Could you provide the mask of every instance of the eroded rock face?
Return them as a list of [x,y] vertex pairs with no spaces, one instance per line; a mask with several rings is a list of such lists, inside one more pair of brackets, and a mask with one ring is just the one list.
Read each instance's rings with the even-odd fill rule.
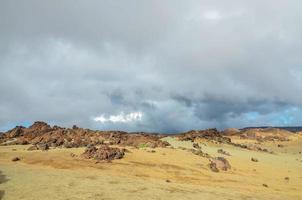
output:
[[125,150],[123,149],[109,147],[108,145],[102,145],[98,148],[94,146],[92,146],[88,147],[82,155],[84,158],[88,159],[103,160],[110,161],[115,159],[119,159],[123,158]]
[[11,130],[4,134],[6,135],[10,138],[12,138],[19,137],[23,135],[24,131],[23,131],[25,127],[20,126],[16,126],[15,128]]

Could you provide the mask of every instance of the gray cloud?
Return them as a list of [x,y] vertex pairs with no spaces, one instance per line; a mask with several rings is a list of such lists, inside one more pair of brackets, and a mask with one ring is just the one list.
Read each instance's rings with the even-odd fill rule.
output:
[[[33,0],[25,1],[4,0],[0,2],[0,130],[6,129],[9,125],[40,120],[44,120],[50,123],[68,126],[76,123],[80,126],[98,129],[117,129],[173,132],[212,127],[224,128],[257,125],[300,125],[302,118],[302,66],[302,27],[301,2],[293,0],[285,1],[278,0],[252,1],[138,1],[44,1]],[[143,115],[141,120],[129,123],[96,123],[93,118],[102,115],[116,115],[121,112],[128,113],[141,111]]]

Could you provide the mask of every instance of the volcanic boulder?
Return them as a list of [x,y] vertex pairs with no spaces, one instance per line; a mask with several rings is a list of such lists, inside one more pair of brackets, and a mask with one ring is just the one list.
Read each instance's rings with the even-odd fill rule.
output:
[[215,169],[226,171],[232,168],[231,167],[231,166],[227,159],[226,159],[223,157],[219,157],[211,159],[210,158],[210,162],[209,166],[211,170],[215,172],[216,171],[218,171]]
[[125,150],[122,149],[109,147],[108,145],[102,145],[98,148],[94,146],[89,146],[82,155],[84,158],[89,159],[103,160],[110,161],[115,159],[119,159],[123,158]]

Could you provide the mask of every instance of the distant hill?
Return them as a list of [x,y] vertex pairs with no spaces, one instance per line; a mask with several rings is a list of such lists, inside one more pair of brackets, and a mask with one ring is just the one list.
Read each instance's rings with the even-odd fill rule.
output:
[[286,127],[281,127],[265,126],[262,126],[258,127],[246,127],[239,130],[257,129],[271,129],[269,128],[279,129],[286,130],[292,132],[301,132],[302,130],[302,126]]

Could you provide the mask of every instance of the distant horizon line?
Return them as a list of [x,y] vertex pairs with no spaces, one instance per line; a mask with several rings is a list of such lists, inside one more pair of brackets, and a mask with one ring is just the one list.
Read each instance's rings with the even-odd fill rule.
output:
[[273,126],[269,125],[257,126],[248,126],[239,128],[235,127],[220,128],[212,127],[196,129],[187,129],[183,131],[157,131],[147,131],[141,130],[133,131],[129,131],[121,129],[96,129],[81,127],[75,124],[71,126],[61,126],[51,123],[43,121],[38,120],[31,123],[26,121],[26,125],[22,124],[18,125],[10,126],[10,128],[7,127],[6,130],[0,130],[0,132],[4,133],[13,129],[19,126],[21,126],[27,128],[35,124],[36,123],[45,123],[53,127],[56,126],[63,128],[73,128],[73,126],[75,126],[79,128],[88,129],[98,131],[121,131],[130,133],[139,132],[153,133],[166,134],[174,134],[186,132],[194,130],[199,130],[216,129],[220,131],[223,131],[229,129],[235,129],[242,130],[251,129],[255,129],[259,128],[260,129],[271,128],[282,129],[287,130],[293,132],[297,132],[302,131],[302,125],[300,126],[294,125],[296,126]]

